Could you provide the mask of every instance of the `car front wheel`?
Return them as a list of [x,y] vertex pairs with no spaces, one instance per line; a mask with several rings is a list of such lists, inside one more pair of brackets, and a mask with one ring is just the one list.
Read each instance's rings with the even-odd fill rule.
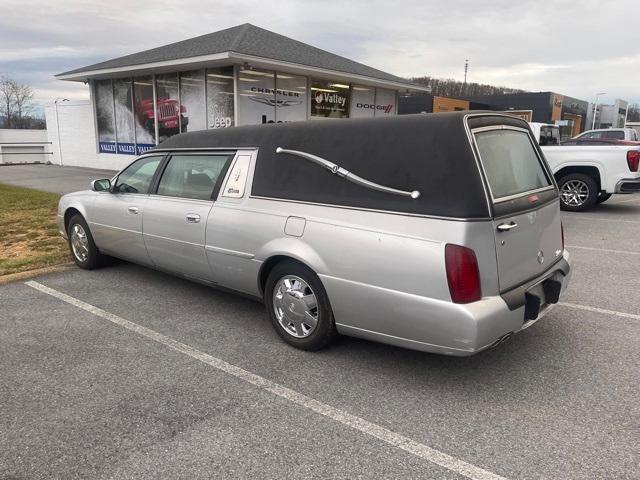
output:
[[68,223],[67,232],[69,245],[72,256],[75,262],[80,268],[87,269],[95,269],[102,265],[105,257],[98,250],[94,242],[93,238],[86,222],[82,216],[77,214],[72,217]]
[[305,350],[318,350],[328,345],[336,337],[336,331],[333,315],[327,294],[318,276],[309,268],[299,263],[292,261],[278,263],[269,274],[265,287],[264,300],[273,325],[280,337],[292,346]]
[[598,198],[598,187],[595,180],[591,177],[584,174],[577,173],[567,175],[561,178],[558,183],[560,193],[561,207],[563,210],[580,212],[588,210],[594,207]]

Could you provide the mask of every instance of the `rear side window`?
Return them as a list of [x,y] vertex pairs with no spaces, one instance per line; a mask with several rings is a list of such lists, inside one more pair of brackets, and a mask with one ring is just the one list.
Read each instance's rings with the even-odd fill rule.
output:
[[604,132],[604,138],[616,139],[620,140],[624,140],[625,138],[624,131],[614,130],[610,131]]
[[216,184],[225,171],[229,160],[234,156],[229,154],[222,155],[175,155],[171,157],[163,173],[158,186],[157,193],[159,195],[205,200],[211,200],[214,188]]
[[497,200],[501,198],[516,195],[550,186],[552,184],[545,171],[527,133],[508,129],[502,129],[479,132],[475,134],[476,143],[493,198]]
[[559,129],[558,127],[544,126],[541,127],[540,140],[540,145],[544,146],[549,145],[558,145],[560,140]]

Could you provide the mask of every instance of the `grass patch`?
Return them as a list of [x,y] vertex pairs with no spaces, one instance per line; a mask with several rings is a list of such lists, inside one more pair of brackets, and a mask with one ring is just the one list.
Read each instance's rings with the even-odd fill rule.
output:
[[0,182],[0,276],[67,262],[71,260],[69,250],[66,241],[60,236],[56,222],[57,207],[60,196],[56,194],[2,184]]

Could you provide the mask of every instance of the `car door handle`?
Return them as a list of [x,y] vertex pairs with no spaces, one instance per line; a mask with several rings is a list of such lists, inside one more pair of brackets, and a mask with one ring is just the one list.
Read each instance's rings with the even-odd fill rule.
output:
[[511,230],[517,227],[518,225],[516,222],[512,221],[508,223],[502,223],[497,226],[497,230],[501,232],[503,232]]
[[138,214],[139,212],[139,211],[138,207],[134,206],[129,206],[127,209],[129,213],[134,214]]
[[200,215],[196,214],[187,214],[186,217],[186,221],[190,223],[199,223],[201,218]]

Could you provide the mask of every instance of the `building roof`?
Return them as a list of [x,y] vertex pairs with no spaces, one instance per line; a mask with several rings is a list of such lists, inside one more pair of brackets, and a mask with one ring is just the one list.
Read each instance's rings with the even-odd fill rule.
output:
[[55,77],[66,80],[82,80],[98,76],[115,69],[119,71],[138,70],[143,66],[152,64],[159,65],[168,62],[177,66],[184,60],[202,58],[218,54],[230,53],[227,57],[241,60],[241,55],[305,66],[317,69],[370,78],[395,83],[422,90],[421,87],[407,80],[290,38],[250,24],[245,24],[193,38],[79,68],[58,74]]

